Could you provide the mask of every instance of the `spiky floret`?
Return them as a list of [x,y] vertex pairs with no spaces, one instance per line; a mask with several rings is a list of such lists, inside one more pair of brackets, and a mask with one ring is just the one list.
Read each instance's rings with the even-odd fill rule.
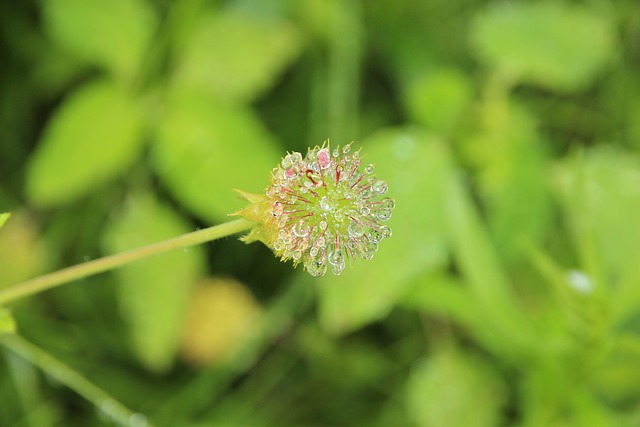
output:
[[371,259],[377,250],[379,242],[391,236],[391,229],[382,223],[390,219],[395,203],[391,198],[382,198],[388,187],[386,182],[376,178],[373,165],[369,164],[361,170],[362,162],[360,150],[351,152],[351,144],[332,149],[327,141],[321,146],[317,146],[309,150],[305,158],[298,152],[288,153],[271,173],[271,183],[264,196],[242,194],[254,204],[242,210],[238,214],[258,221],[261,225],[248,236],[248,240],[262,240],[284,261],[292,259],[295,265],[302,263],[305,270],[314,276],[323,276],[330,266],[335,275],[341,274],[347,263],[356,258]]

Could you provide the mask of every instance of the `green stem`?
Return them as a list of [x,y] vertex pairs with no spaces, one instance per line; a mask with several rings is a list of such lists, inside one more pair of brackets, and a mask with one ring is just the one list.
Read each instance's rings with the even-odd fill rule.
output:
[[69,387],[97,407],[108,417],[124,426],[141,425],[150,427],[143,415],[132,411],[112,397],[112,396],[89,381],[79,373],[41,349],[16,334],[0,334],[0,344],[41,369],[50,376]]
[[146,246],[115,254],[63,269],[28,280],[0,291],[0,306],[27,296],[59,286],[63,284],[113,269],[146,257],[211,241],[245,231],[253,227],[256,223],[243,219],[239,219],[193,232]]

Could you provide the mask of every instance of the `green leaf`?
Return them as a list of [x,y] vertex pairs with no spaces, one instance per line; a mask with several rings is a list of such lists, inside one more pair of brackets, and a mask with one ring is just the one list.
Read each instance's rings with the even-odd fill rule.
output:
[[640,266],[635,255],[640,252],[640,225],[637,220],[640,210],[640,169],[637,156],[611,148],[601,148],[567,159],[556,171],[556,188],[572,234],[574,244],[582,267],[594,280],[597,292],[602,291],[611,296],[615,317],[620,321],[626,316],[636,312],[640,304],[640,288],[636,285],[640,279]]
[[502,424],[502,412],[506,402],[506,388],[501,378],[491,365],[478,356],[462,353],[454,349],[441,349],[414,369],[408,388],[407,402],[410,411],[419,427],[445,426],[450,427],[493,427]]
[[43,271],[48,261],[48,254],[42,242],[37,225],[30,216],[23,212],[19,211],[12,215],[11,220],[0,232],[0,288],[12,285],[35,276]]
[[421,73],[419,77],[411,80],[406,85],[403,91],[405,104],[410,115],[417,123],[422,124],[431,129],[439,131],[450,131],[465,110],[471,102],[472,90],[471,84],[464,74],[457,70],[441,68],[427,72]]
[[180,59],[173,81],[174,88],[180,91],[209,93],[221,99],[235,101],[250,101],[274,84],[281,72],[296,56],[300,50],[300,36],[293,26],[285,21],[266,20],[235,12],[205,13],[197,23]]
[[522,242],[527,241],[535,244],[543,237],[545,228],[549,223],[550,209],[550,191],[546,184],[547,159],[532,116],[523,109],[504,100],[495,106],[499,110],[494,110],[490,107],[484,112],[499,111],[503,113],[491,115],[492,123],[483,130],[477,133],[466,142],[466,149],[470,150],[470,157],[476,164],[481,197],[487,210],[487,220],[496,248],[504,260],[511,262],[522,256]]
[[10,312],[4,308],[0,307],[0,334],[7,333],[16,333],[16,323],[14,318]]
[[394,236],[381,243],[378,251],[372,260],[359,262],[351,270],[347,270],[339,277],[328,275],[320,279],[317,287],[320,299],[320,320],[325,328],[335,333],[347,332],[384,317],[404,296],[412,283],[411,279],[417,274],[441,268],[447,263],[448,251],[442,206],[444,201],[444,184],[450,171],[450,162],[447,148],[438,138],[417,130],[399,129],[388,129],[375,135],[363,143],[364,162],[375,163],[377,176],[387,182],[389,187],[387,195],[395,200],[394,217],[388,222]]
[[543,87],[555,90],[570,91],[585,88],[610,60],[615,49],[616,38],[614,27],[605,16],[596,14],[584,8],[555,2],[536,2],[532,3],[497,4],[477,17],[472,33],[472,40],[482,61],[499,72],[510,76],[518,81],[537,84]]
[[[179,345],[185,313],[194,282],[204,273],[204,257],[200,246],[155,256],[123,267],[115,271],[119,284],[117,292],[123,317],[129,324],[133,348],[140,361],[150,370],[162,372],[170,368]],[[168,207],[154,200],[148,195],[135,195],[128,202],[125,210],[114,222],[106,232],[103,241],[104,251],[110,253],[116,253],[180,235],[194,230],[186,222]]]
[[94,190],[126,169],[139,153],[142,141],[141,134],[141,119],[137,109],[133,102],[121,88],[108,81],[100,81],[85,86],[68,97],[59,108],[47,125],[43,137],[31,159],[27,175],[27,193],[33,202],[42,206],[60,205],[74,200]]
[[4,225],[11,215],[11,213],[1,213],[0,216],[0,229]]
[[43,5],[43,16],[46,29],[55,42],[79,58],[93,64],[107,68],[117,75],[131,79],[136,72],[156,30],[157,18],[145,0],[44,0]]
[[530,321],[522,312],[512,288],[510,280],[501,265],[487,233],[470,198],[460,179],[452,179],[447,188],[446,208],[447,216],[447,226],[455,258],[469,291],[474,298],[479,309],[485,313],[484,323],[493,332],[492,336],[479,338],[489,339],[483,343],[503,356],[523,357],[539,347],[538,341],[539,336]]
[[276,143],[258,119],[250,110],[238,107],[225,106],[210,102],[204,98],[189,98],[174,102],[168,108],[167,115],[161,125],[157,142],[153,145],[152,158],[153,166],[160,177],[179,200],[196,214],[208,221],[215,222],[223,220],[227,215],[246,205],[232,189],[238,189],[254,193],[262,192],[269,183],[270,172],[280,161],[281,154]]

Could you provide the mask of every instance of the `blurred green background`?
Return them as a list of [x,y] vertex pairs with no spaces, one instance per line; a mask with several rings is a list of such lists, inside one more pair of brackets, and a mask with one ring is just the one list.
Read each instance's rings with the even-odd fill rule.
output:
[[[264,245],[243,245],[235,237],[158,257],[11,304],[20,334],[159,426],[399,426],[432,427],[640,426],[640,6],[636,0],[541,1],[431,0],[33,0],[0,4],[0,210],[14,213],[0,232],[0,288],[45,272],[219,223],[243,204],[231,189],[259,192],[267,185],[270,171],[287,150],[303,151],[328,139],[339,145],[355,140],[389,186],[397,205],[390,223],[394,233],[370,262],[361,262],[341,276],[317,279],[278,261]],[[94,406],[8,349],[0,350],[0,427],[111,426],[108,408]],[[132,427],[145,426],[142,415],[131,419]]]

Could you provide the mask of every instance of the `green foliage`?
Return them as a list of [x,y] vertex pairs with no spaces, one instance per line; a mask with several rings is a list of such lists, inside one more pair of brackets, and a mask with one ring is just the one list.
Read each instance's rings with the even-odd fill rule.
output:
[[120,87],[108,81],[98,81],[81,88],[75,92],[63,103],[47,125],[43,138],[30,161],[27,179],[27,192],[30,199],[34,204],[42,206],[54,206],[68,203],[91,192],[129,167],[139,153],[141,145],[141,117],[134,103]]
[[530,82],[548,88],[568,91],[584,88],[613,56],[615,43],[615,32],[607,17],[579,6],[570,6],[561,2],[538,2],[529,4],[521,3],[514,5],[499,4],[479,15],[474,27],[473,40],[477,46],[479,57],[498,72],[508,75],[516,81]]
[[[123,319],[128,323],[134,352],[143,364],[151,370],[163,372],[170,368],[177,352],[188,302],[192,286],[204,270],[202,248],[197,247],[182,251],[178,251],[157,256],[124,267],[115,271],[119,282],[117,296]],[[190,231],[189,226],[169,208],[161,204],[148,195],[140,195],[128,201],[124,211],[105,231],[103,247],[107,253],[117,253],[179,235]]]
[[[515,426],[640,426],[640,226],[637,218],[640,207],[640,92],[637,48],[640,20],[636,0],[577,2],[562,1],[270,0],[41,0],[0,6],[0,60],[4,79],[0,85],[0,213],[0,227],[0,288],[52,270],[227,221],[227,214],[243,207],[233,188],[259,193],[268,185],[271,170],[288,150],[304,151],[330,137],[333,145],[363,146],[364,164],[372,163],[397,204],[389,224],[393,233],[371,261],[359,261],[340,276],[315,279],[280,262],[261,244],[246,246],[234,238],[153,258],[0,309],[0,332],[17,331],[159,426]],[[0,353],[0,426],[97,426],[109,424],[109,399],[96,409],[9,350]],[[230,355],[204,367],[196,364],[191,348],[206,350],[209,340],[232,329],[231,320],[206,311],[221,305],[251,329],[240,347],[214,350]],[[241,295],[254,295],[260,322],[249,322],[222,287],[216,304],[190,305],[211,284],[231,280]],[[204,339],[185,321],[194,313],[212,335]]]
[[156,31],[157,19],[155,12],[145,0],[44,0],[42,8],[45,28],[53,40],[61,47],[79,59],[104,68],[112,72],[117,76],[130,80],[135,76]]

